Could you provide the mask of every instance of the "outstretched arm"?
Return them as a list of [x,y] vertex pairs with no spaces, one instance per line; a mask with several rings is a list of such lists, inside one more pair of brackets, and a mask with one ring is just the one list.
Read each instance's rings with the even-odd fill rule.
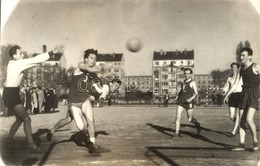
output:
[[54,49],[54,50],[47,53],[43,53],[36,56],[32,58],[24,59],[17,61],[13,64],[16,66],[20,66],[18,67],[22,69],[22,70],[35,66],[35,64],[43,62],[47,60],[53,55],[57,53],[63,53],[64,49],[64,46],[63,45],[59,46],[57,45]]

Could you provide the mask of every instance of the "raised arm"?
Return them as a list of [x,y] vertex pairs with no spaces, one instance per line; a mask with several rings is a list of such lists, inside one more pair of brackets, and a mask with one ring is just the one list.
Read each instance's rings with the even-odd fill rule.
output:
[[63,53],[64,49],[64,46],[62,45],[60,46],[56,46],[54,50],[47,53],[43,53],[31,58],[25,59],[20,60],[16,61],[14,65],[16,65],[23,70],[31,67],[38,63],[39,63],[43,62],[47,60],[53,55],[57,53]]

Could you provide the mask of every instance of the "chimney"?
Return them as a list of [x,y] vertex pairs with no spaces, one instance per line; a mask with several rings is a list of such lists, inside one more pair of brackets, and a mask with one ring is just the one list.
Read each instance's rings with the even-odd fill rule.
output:
[[160,49],[160,55],[164,55],[163,49]]
[[47,51],[47,46],[45,45],[43,45],[43,53],[46,53]]

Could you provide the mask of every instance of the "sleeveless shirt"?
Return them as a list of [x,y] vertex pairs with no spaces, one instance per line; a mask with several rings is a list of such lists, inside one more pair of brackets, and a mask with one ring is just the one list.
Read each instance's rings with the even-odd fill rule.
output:
[[253,71],[252,66],[253,68],[254,63],[252,64],[247,68],[245,70],[241,69],[240,72],[240,74],[243,80],[243,86],[241,87],[246,88],[258,88],[259,86],[260,81],[259,76],[259,74],[255,74]]
[[178,102],[187,102],[185,101],[194,95],[194,90],[190,87],[190,83],[194,80],[191,79],[190,81],[186,82],[184,81],[182,85],[181,90],[179,93],[178,100]]
[[72,75],[71,81],[69,89],[68,100],[69,103],[75,103],[84,102],[89,96],[89,81],[90,83],[88,76],[84,73],[83,73],[79,75]]

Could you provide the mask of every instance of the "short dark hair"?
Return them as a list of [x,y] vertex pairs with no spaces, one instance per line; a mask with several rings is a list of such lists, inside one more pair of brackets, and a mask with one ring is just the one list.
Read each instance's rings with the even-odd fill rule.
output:
[[122,85],[122,81],[119,79],[113,79],[109,82],[114,83],[119,83],[117,84]]
[[98,51],[93,49],[88,49],[84,51],[84,59],[85,61],[86,57],[87,59],[90,54],[95,54],[97,59],[98,57]]
[[190,71],[190,74],[194,74],[193,73],[192,69],[188,68],[184,68],[183,71],[184,72],[186,71]]
[[21,47],[17,45],[12,46],[9,50],[9,54],[13,59],[13,55],[16,54],[18,49],[21,49]]
[[238,63],[234,62],[232,63],[231,63],[230,67],[232,68],[233,65],[236,65],[238,69],[240,66]]
[[241,49],[240,52],[241,54],[244,50],[245,51],[249,53],[247,54],[252,56],[253,54],[253,50],[252,49],[248,47],[245,47]]

